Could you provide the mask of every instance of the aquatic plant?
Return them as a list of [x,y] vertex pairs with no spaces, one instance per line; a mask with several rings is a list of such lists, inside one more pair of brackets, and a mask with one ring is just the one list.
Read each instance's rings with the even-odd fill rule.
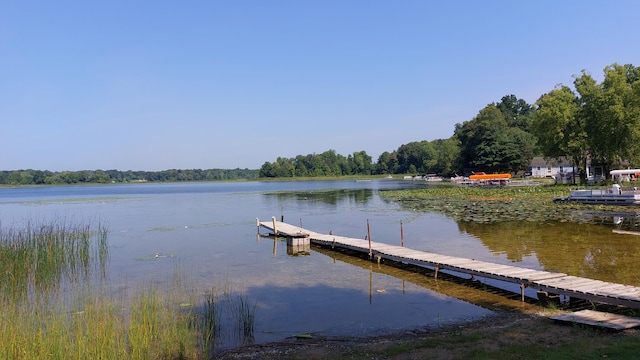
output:
[[219,317],[218,295],[212,289],[212,292],[206,295],[201,316],[201,321],[203,345],[208,348],[214,347],[213,346],[220,330]]
[[30,222],[21,227],[0,228],[0,354],[0,359],[197,359],[210,357],[216,350],[217,343],[223,336],[239,334],[239,343],[252,343],[255,319],[255,306],[251,307],[247,298],[233,292],[229,281],[220,288],[215,287],[202,299],[195,288],[176,264],[173,278],[164,285],[140,285],[130,294],[120,294],[120,298],[114,298],[106,278],[109,257],[108,230],[100,224],[96,228],[85,224],[72,224],[59,219],[49,222]]
[[421,189],[380,191],[380,194],[387,200],[396,202],[403,209],[422,212],[431,211],[442,213],[458,221],[478,223],[492,223],[506,221],[527,221],[538,222],[551,221],[585,223],[591,221],[590,213],[594,211],[605,212],[611,212],[630,211],[629,207],[625,207],[605,205],[590,205],[570,203],[559,204],[552,201],[561,192],[567,192],[567,187],[561,186],[504,187],[494,188],[447,186],[438,186]]
[[92,239],[96,234],[100,234],[100,246],[103,250],[98,255],[102,260],[105,269],[108,256],[106,246],[107,229],[100,225],[94,230],[90,225],[69,223],[62,219],[57,219],[47,222],[28,222],[22,227],[0,227],[0,294],[3,299],[10,298],[24,298],[29,294],[34,292],[51,291],[58,289],[65,283],[69,283],[88,278],[91,274],[91,257]]
[[239,296],[235,299],[236,323],[237,329],[242,338],[243,343],[247,344],[253,342],[253,338],[255,318],[255,312],[256,306],[251,306],[249,303],[247,298],[243,296]]

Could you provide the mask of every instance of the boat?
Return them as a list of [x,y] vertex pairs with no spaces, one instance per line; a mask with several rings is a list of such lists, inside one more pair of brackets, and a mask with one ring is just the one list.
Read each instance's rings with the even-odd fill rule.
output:
[[492,174],[480,173],[475,173],[469,176],[470,181],[471,180],[508,180],[511,178],[511,174],[507,173]]
[[610,171],[610,174],[613,180],[618,182],[622,182],[624,181],[628,182],[635,181],[640,178],[640,169],[622,169],[618,170],[614,170]]
[[468,177],[468,182],[463,183],[470,186],[505,186],[509,184],[511,178],[511,174],[505,173],[487,174],[483,172],[476,172]]
[[583,190],[571,190],[569,196],[555,198],[553,202],[573,202],[587,204],[622,205],[640,205],[640,190],[638,187],[624,188],[617,184],[613,184],[610,188],[605,189]]

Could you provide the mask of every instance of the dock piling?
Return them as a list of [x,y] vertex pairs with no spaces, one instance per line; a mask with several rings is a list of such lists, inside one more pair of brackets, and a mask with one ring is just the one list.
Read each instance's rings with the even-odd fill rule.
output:
[[370,226],[368,218],[367,220],[367,236],[369,248],[369,257],[371,260],[372,256],[372,250],[371,241]]
[[404,238],[403,227],[403,223],[401,219],[400,222],[400,226],[401,242],[401,246],[404,247]]

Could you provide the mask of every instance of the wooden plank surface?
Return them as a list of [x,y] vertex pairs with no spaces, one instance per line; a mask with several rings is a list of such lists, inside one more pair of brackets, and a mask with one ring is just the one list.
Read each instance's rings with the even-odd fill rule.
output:
[[588,325],[608,328],[616,330],[621,330],[628,329],[640,326],[640,318],[621,315],[590,310],[584,310],[576,312],[550,317],[551,319],[559,321],[584,324]]
[[[276,221],[276,228],[279,234],[287,236],[296,237],[302,234],[308,235],[312,242],[334,247],[339,247],[366,254],[371,250],[374,256],[421,266],[436,267],[462,273],[514,283],[520,283],[528,287],[588,300],[640,308],[640,287],[612,283],[558,273],[493,263],[471,259],[420,251],[404,247],[360,239],[352,238],[330,234],[323,234],[285,223]],[[258,222],[258,226],[266,228],[273,231],[273,221]]]

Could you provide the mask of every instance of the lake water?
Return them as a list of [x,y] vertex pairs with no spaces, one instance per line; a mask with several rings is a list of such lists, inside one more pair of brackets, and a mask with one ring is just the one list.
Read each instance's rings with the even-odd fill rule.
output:
[[[367,181],[318,181],[150,184],[0,188],[0,220],[3,227],[21,224],[26,221],[64,218],[71,222],[100,222],[108,227],[110,250],[109,281],[114,293],[152,284],[161,285],[170,282],[177,272],[189,280],[199,294],[226,284],[256,305],[254,342],[259,343],[278,340],[301,333],[317,333],[325,335],[371,335],[479,318],[491,314],[493,310],[485,307],[488,299],[472,300],[493,295],[461,289],[456,285],[312,248],[309,253],[293,253],[284,242],[257,235],[256,218],[267,221],[273,217],[316,231],[364,239],[370,222],[372,240],[399,245],[402,220],[406,247],[438,253],[530,268],[561,272],[639,286],[640,237],[612,234],[611,226],[595,225],[507,223],[494,225],[459,223],[438,213],[423,213],[401,208],[379,196],[380,190],[422,186],[427,184],[394,180]],[[233,339],[221,347],[237,346]]]

